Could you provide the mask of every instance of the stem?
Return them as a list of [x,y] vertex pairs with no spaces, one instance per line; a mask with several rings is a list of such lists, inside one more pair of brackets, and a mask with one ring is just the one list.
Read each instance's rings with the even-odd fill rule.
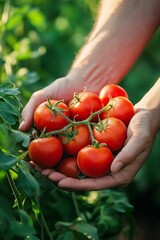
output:
[[45,137],[57,134],[64,132],[69,128],[73,126],[82,125],[87,125],[89,129],[91,136],[92,142],[96,141],[95,140],[93,136],[92,131],[90,124],[90,123],[93,118],[94,117],[105,111],[109,110],[113,107],[110,103],[104,107],[98,111],[97,111],[93,113],[91,113],[91,114],[87,119],[80,121],[74,121],[69,118],[58,109],[57,106],[52,109],[53,110],[64,118],[69,122],[69,124],[63,128],[58,130],[49,132],[44,135]]
[[42,224],[49,238],[49,240],[53,240],[52,236],[49,229],[43,214],[42,211],[40,211]]
[[[8,170],[7,175],[7,176],[9,183],[9,184],[15,197],[15,198],[17,201],[18,210],[23,209],[22,203],[21,199],[20,194],[15,184],[15,182],[14,182],[10,172]],[[19,210],[19,213],[21,221],[22,223],[22,218]]]
[[76,212],[77,217],[81,216],[80,215],[80,211],[76,200],[75,193],[76,192],[71,192],[71,194],[74,205]]
[[52,110],[56,111],[56,113],[57,113],[67,120],[69,123],[73,124],[73,121],[64,114],[56,107]]
[[90,123],[88,121],[87,126],[89,130],[91,139],[91,143],[94,144],[96,140],[95,139],[93,135],[92,129]]

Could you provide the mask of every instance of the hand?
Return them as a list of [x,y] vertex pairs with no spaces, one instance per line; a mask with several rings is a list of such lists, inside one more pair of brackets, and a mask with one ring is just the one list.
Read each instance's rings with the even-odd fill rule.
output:
[[153,123],[153,116],[152,112],[143,109],[139,109],[135,106],[136,113],[132,119],[128,127],[127,139],[124,147],[115,158],[112,164],[111,169],[111,173],[103,177],[99,178],[95,178],[75,179],[67,177],[63,174],[59,173],[52,169],[42,169],[36,166],[35,169],[39,171],[42,175],[46,177],[53,182],[58,184],[58,187],[69,190],[98,190],[102,189],[115,187],[128,185],[133,179],[143,164],[150,152],[153,142],[156,131],[155,132],[155,127]]

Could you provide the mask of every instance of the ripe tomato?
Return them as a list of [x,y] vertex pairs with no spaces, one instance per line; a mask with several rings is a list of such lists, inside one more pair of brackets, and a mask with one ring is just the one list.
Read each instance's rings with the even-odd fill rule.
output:
[[104,106],[108,104],[110,98],[114,98],[118,96],[122,96],[128,98],[128,95],[126,91],[121,86],[114,84],[109,84],[105,86],[101,89],[101,90],[99,94],[99,98],[101,99],[102,103]]
[[108,148],[105,146],[99,146],[98,148],[93,146],[87,146],[82,149],[79,152],[77,156],[77,163],[80,170],[83,174],[89,177],[99,177],[103,176],[109,172],[110,171],[110,167],[113,160],[113,155],[109,148]]
[[68,137],[60,136],[61,142],[62,140],[64,150],[67,154],[72,156],[76,156],[80,149],[81,149],[87,145],[89,145],[91,143],[90,134],[87,126],[85,125],[77,125],[79,126],[75,126],[73,134],[72,132],[72,128],[69,129],[69,131],[71,135],[73,138],[69,141],[66,143],[64,142],[68,139],[66,138]]
[[111,117],[103,120],[101,121],[103,122],[98,123],[97,126],[94,126],[93,131],[93,135],[96,140],[101,143],[106,143],[107,147],[112,151],[116,151],[122,148],[126,139],[127,128],[126,127],[124,123],[120,120],[116,118]]
[[[81,93],[77,93],[71,101],[70,100],[69,107],[72,119],[76,118],[74,119],[77,121],[79,121],[87,119],[90,115],[90,114],[99,110],[102,108],[102,104],[100,99],[99,99],[98,95],[95,94],[90,92],[79,92]],[[94,116],[93,121],[95,121],[99,118],[95,117]]]
[[66,158],[61,161],[60,162],[57,166],[56,170],[61,173],[62,173],[67,176],[70,177],[74,178],[78,178],[80,171],[77,164],[77,160],[76,157],[70,157]]
[[119,96],[112,99],[110,99],[109,104],[113,105],[112,106],[112,108],[110,110],[102,112],[100,116],[102,120],[103,119],[110,117],[114,117],[119,119],[126,125],[128,125],[130,121],[134,114],[134,107],[131,101],[128,99],[124,97]]
[[[39,131],[41,131],[45,128],[46,128],[46,132],[48,132],[60,129],[64,127],[68,124],[68,121],[63,117],[59,114],[54,111],[53,112],[46,106],[50,106],[49,105],[48,101],[44,101],[46,102],[41,103],[36,109],[34,113],[34,123],[36,127]],[[65,103],[61,102],[56,106],[62,111],[62,112],[65,116],[70,117],[70,115],[68,107]],[[53,106],[59,101],[54,100],[50,100],[50,101]]]
[[54,166],[61,160],[63,153],[63,147],[61,141],[56,137],[48,137],[46,138],[42,138],[34,139],[34,140],[30,142],[28,151],[30,159],[37,165],[42,167],[43,168],[49,168]]

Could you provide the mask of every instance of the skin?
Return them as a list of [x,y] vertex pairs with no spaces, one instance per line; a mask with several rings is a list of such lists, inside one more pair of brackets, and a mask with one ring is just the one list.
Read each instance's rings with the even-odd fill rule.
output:
[[[86,43],[82,48],[73,63],[70,70],[66,76],[55,81],[45,88],[34,93],[22,111],[22,119],[18,130],[26,131],[31,127],[33,120],[33,114],[36,107],[48,97],[56,99],[63,99],[67,102],[71,99],[75,91],[80,92],[85,87],[91,92],[98,93],[103,86],[110,83],[114,83],[118,84],[131,68],[138,58],[153,35],[160,24],[160,13],[159,15],[160,4],[160,0],[146,0],[144,5],[144,0],[134,1],[136,0],[115,0],[111,1],[103,0],[100,7],[96,23]],[[42,169],[36,166],[35,169],[62,188],[69,190],[96,190],[128,185],[133,179],[146,160],[151,150],[154,140],[156,134],[159,130],[160,126],[160,99],[159,95],[160,89],[160,78],[155,84],[135,106],[136,113],[129,124],[127,134],[127,139],[124,147],[115,158],[111,166],[111,174],[100,178],[81,179],[81,180],[69,178],[62,174],[54,171],[53,169]]]

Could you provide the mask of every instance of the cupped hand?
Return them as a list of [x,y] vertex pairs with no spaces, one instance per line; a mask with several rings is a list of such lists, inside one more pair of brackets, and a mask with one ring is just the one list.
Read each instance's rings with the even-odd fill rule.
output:
[[90,84],[90,81],[88,77],[88,79],[82,78],[80,78],[79,74],[68,74],[66,77],[60,78],[56,80],[52,83],[46,87],[33,93],[31,97],[21,113],[21,118],[19,128],[20,131],[26,131],[31,128],[33,122],[33,118],[34,112],[37,106],[48,98],[58,100],[64,100],[67,104],[69,101],[73,96],[74,92],[80,92],[85,90],[93,92],[98,94],[102,86],[102,82],[96,83],[98,82]]
[[137,107],[134,108],[136,112],[130,123],[128,127],[127,139],[125,145],[115,158],[111,166],[111,173],[103,177],[97,178],[92,178],[76,179],[70,178],[52,169],[41,169],[39,166],[34,168],[39,171],[44,176],[58,185],[58,187],[69,190],[97,190],[116,187],[121,186],[125,186],[129,184],[133,179],[143,164],[150,152],[157,129],[154,123],[154,116],[151,111],[147,111],[146,109],[142,109]]

